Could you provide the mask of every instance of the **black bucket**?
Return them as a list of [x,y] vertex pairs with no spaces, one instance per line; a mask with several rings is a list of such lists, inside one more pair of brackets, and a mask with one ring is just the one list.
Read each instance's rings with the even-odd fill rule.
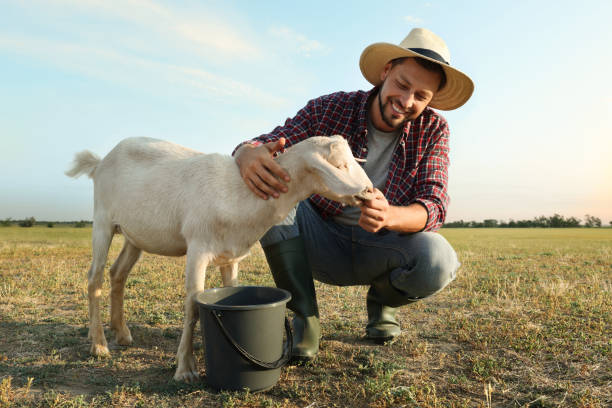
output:
[[[196,301],[199,306],[201,328],[205,346],[206,376],[209,385],[218,390],[241,390],[262,391],[273,387],[280,377],[281,369],[290,359],[292,344],[292,337],[289,322],[285,315],[286,303],[292,298],[289,292],[279,288],[251,286],[242,286],[209,289],[197,294]],[[286,331],[287,341],[283,346],[283,331]]]

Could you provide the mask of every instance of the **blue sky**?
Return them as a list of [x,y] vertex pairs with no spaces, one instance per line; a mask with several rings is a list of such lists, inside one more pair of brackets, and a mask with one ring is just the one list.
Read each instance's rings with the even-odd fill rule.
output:
[[611,1],[515,1],[511,3],[486,1],[326,1],[292,2],[274,1],[46,0],[21,1],[3,0],[0,21],[0,219],[30,217],[48,220],[92,219],[93,185],[86,177],[76,180],[63,176],[76,151],[87,149],[103,156],[121,139],[132,136],[148,136],[166,139],[205,152],[230,153],[237,143],[266,132],[296,113],[309,99],[339,90],[370,89],[358,68],[359,54],[369,44],[381,41],[399,43],[413,27],[427,27],[444,38],[451,49],[451,63],[472,77],[477,87],[471,100],[457,111],[443,112],[451,127],[450,207],[447,220],[524,219],[557,213],[581,218],[588,213],[612,221],[612,83],[609,76],[612,57]]

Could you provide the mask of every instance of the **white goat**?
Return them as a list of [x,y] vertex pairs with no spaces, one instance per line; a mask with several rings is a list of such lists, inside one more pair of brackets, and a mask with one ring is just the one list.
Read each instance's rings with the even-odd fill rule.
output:
[[289,174],[292,180],[288,185],[288,191],[277,199],[261,200],[247,188],[232,157],[215,154],[204,154],[169,142],[146,138],[132,138],[123,140],[102,160],[87,150],[76,154],[74,166],[65,174],[71,177],[87,174],[94,180],[94,217],[92,238],[93,260],[88,276],[88,284],[91,354],[106,357],[109,353],[101,321],[99,304],[103,279],[103,272],[112,238],[115,233],[122,233],[126,239],[123,248],[110,270],[111,286],[111,329],[115,331],[117,344],[130,345],[133,339],[124,319],[123,303],[126,278],[143,250],[150,253],[172,256],[187,255],[185,277],[186,292],[184,326],[177,354],[175,380],[191,382],[198,379],[192,344],[193,331],[198,318],[198,309],[194,302],[195,293],[204,290],[206,266],[212,262],[220,266],[224,286],[237,285],[237,262],[248,254],[249,249],[272,226],[283,220],[297,203],[315,193],[349,205],[358,205],[362,200],[371,198],[372,184],[361,167],[353,157],[346,141],[340,136],[310,138],[293,146],[275,159]]

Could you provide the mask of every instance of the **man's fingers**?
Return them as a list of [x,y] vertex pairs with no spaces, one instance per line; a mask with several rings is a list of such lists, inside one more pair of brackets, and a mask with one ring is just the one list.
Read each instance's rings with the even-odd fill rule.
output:
[[271,179],[276,180],[274,177],[267,175],[268,176],[258,173],[252,176],[251,180],[256,187],[261,191],[267,195],[272,196],[276,198],[279,196],[279,192],[280,190],[270,184],[269,180]]
[[388,208],[388,202],[380,190],[376,189],[374,190],[375,197],[371,200],[366,200],[363,206],[360,207],[361,212],[361,216],[358,223],[363,229],[371,233],[375,233],[385,227],[385,219]]
[[383,210],[386,204],[387,204],[386,199],[384,196],[381,191],[375,188],[374,191],[374,196],[373,198],[369,200],[365,200],[363,203],[366,207],[371,208],[380,209],[378,210]]
[[[287,172],[279,165],[274,161],[269,161],[271,162],[266,162],[264,165],[276,178],[284,180],[285,182],[289,182],[290,178]],[[279,185],[284,186],[280,181],[276,180]]]
[[384,219],[382,213],[379,209],[370,207],[363,206],[365,207],[361,207],[361,209],[362,215],[366,217],[377,221],[381,221]]
[[249,189],[255,194],[259,197],[265,200],[266,200],[270,197],[269,196],[259,189],[251,180],[247,179],[245,179],[245,181]]
[[365,217],[361,217],[358,223],[365,231],[373,233],[377,232],[380,228],[379,224],[370,219],[369,219]]
[[289,189],[283,182],[290,182],[289,174],[273,159],[274,153],[282,150],[286,142],[284,138],[274,142],[270,142],[258,147],[243,148],[239,150],[236,158],[236,162],[240,170],[240,174],[250,190],[254,192],[257,196],[266,199],[271,196],[277,198],[282,193],[286,193]]
[[[258,187],[266,191],[270,190],[276,193],[281,192],[288,192],[287,186],[278,179],[269,168],[262,164],[254,174],[260,179],[258,180],[254,180]],[[263,188],[264,184],[267,188]],[[262,185],[258,182],[260,181]]]
[[273,142],[269,142],[263,145],[268,149],[268,151],[272,154],[273,154],[277,152],[282,152],[286,143],[286,139],[281,137],[278,141]]
[[376,199],[372,200],[368,200],[364,201],[363,206],[364,208],[378,210],[380,211],[384,209],[384,202],[381,200]]
[[[261,164],[276,177],[285,181],[285,182],[289,182],[290,180],[289,176],[285,170],[281,167],[270,157],[270,160],[261,161]],[[264,145],[268,150],[272,156],[277,152],[282,152],[286,143],[285,138],[281,138],[275,142],[270,142]],[[280,189],[280,185],[276,187]]]

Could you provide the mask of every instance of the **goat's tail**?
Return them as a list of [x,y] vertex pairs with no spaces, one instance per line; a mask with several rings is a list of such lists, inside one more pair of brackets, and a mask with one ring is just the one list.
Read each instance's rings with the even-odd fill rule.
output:
[[89,178],[93,178],[95,170],[101,160],[98,156],[88,150],[84,150],[76,154],[74,159],[73,166],[68,170],[65,173],[67,176],[77,178],[83,174],[87,174]]

